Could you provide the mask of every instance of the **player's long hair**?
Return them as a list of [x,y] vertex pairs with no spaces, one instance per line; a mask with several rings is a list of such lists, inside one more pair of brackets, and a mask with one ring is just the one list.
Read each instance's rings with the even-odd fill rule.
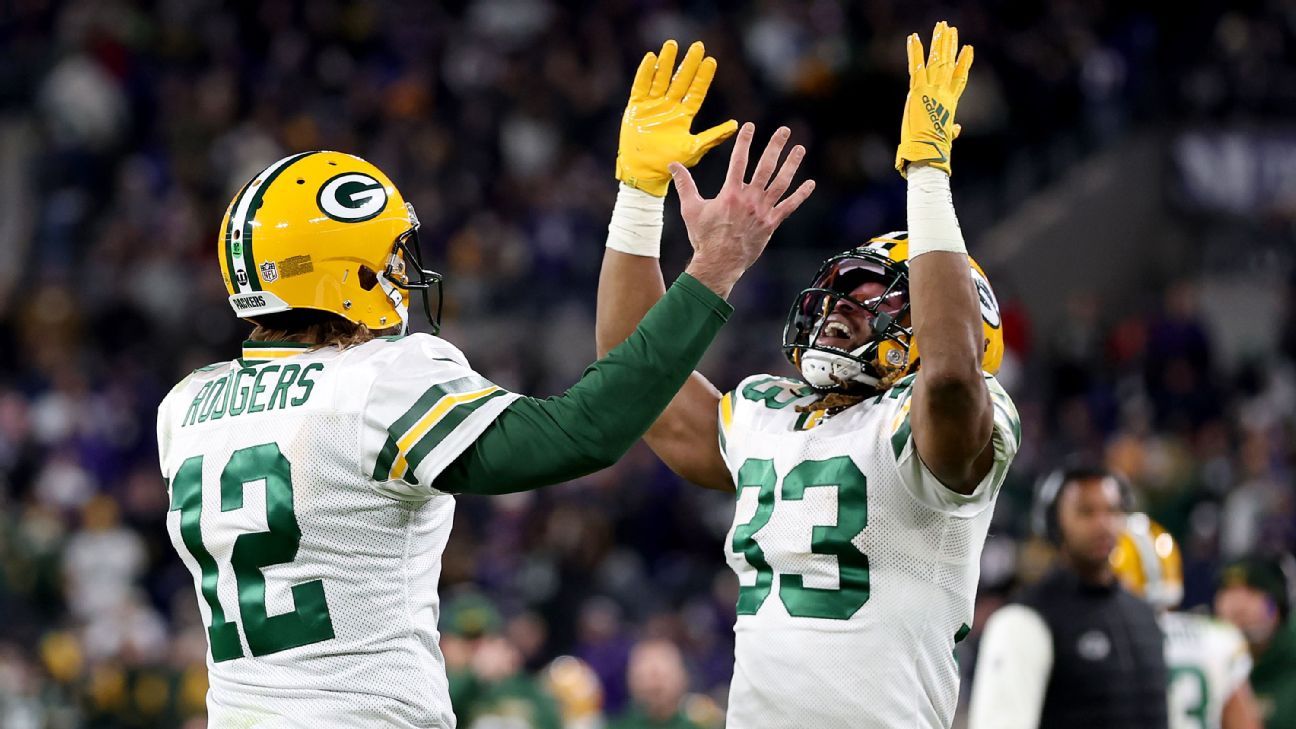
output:
[[399,332],[399,326],[375,332],[363,324],[354,323],[328,312],[298,309],[262,316],[254,320],[255,327],[248,339],[254,341],[295,342],[312,344],[312,349],[331,347],[344,349],[370,341],[376,337]]

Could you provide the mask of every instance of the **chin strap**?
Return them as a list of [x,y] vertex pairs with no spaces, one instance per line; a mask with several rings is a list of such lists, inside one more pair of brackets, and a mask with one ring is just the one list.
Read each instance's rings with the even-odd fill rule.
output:
[[[409,321],[408,303],[400,288],[394,285],[383,273],[378,273],[377,279],[381,288],[391,302],[401,322],[399,335],[407,334]],[[403,262],[394,251],[388,264],[390,269],[391,265],[403,266]]]

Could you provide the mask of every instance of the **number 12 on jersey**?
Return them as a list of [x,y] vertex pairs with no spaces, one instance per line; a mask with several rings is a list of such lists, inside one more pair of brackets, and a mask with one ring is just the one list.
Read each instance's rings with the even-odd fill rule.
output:
[[[234,541],[230,561],[236,579],[239,610],[246,639],[253,656],[261,656],[334,638],[334,632],[321,579],[294,585],[291,590],[295,608],[291,613],[270,616],[266,607],[264,567],[292,562],[296,558],[301,536],[294,505],[290,463],[274,442],[236,450],[221,472],[219,481],[221,512],[243,508],[245,485],[264,481],[268,531],[239,534]],[[203,542],[201,530],[203,456],[185,459],[172,480],[170,511],[180,511],[180,535],[185,547],[200,568],[200,594],[208,606],[212,617],[207,633],[214,663],[244,657],[237,623],[228,621],[217,594],[219,567]]]
[[[835,525],[813,526],[809,550],[814,554],[836,556],[838,565],[839,585],[836,589],[805,587],[802,574],[780,574],[779,597],[790,616],[846,620],[868,601],[870,593],[869,559],[852,541],[868,526],[867,478],[848,456],[838,456],[831,459],[801,462],[782,477],[781,502],[803,500],[808,488],[831,487],[837,489],[837,516]],[[737,606],[738,615],[755,615],[771,592],[774,572],[754,536],[773,518],[775,507],[775,490],[780,482],[771,459],[749,459],[739,468],[736,497],[746,488],[758,488],[756,512],[750,521],[735,528],[732,540],[732,551],[743,556],[757,573],[755,584],[741,586]]]

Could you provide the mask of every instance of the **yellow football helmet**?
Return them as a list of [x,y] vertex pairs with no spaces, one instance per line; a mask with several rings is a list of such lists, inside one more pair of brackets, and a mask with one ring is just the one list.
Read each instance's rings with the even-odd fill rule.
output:
[[[270,165],[242,187],[231,202],[222,221],[218,244],[221,270],[232,307],[239,317],[248,319],[291,310],[307,309],[331,313],[376,331],[408,325],[408,293],[411,288],[423,291],[425,312],[435,331],[440,327],[441,275],[423,268],[419,257],[417,216],[384,172],[359,157],[330,150],[293,154]],[[428,292],[436,288],[436,314],[432,309]]]
[[570,656],[559,656],[545,670],[543,676],[545,686],[558,703],[560,712],[565,723],[572,724],[588,721],[601,715],[603,700],[602,687],[598,676],[584,660]]
[[1126,588],[1160,609],[1171,609],[1179,604],[1183,596],[1183,570],[1180,552],[1172,536],[1161,526],[1142,513],[1132,513],[1127,518],[1126,527],[1110,557],[1111,564],[1118,578]]
[[[920,366],[918,342],[914,338],[909,316],[908,233],[901,230],[870,239],[866,244],[831,257],[822,264],[810,287],[799,293],[786,322],[783,340],[784,353],[811,386],[820,389],[833,389],[857,383],[882,391]],[[871,280],[884,285],[884,292],[870,301],[856,301],[872,314],[873,339],[852,351],[818,343],[829,315],[842,299],[848,299],[858,286]],[[985,372],[996,374],[1003,360],[1004,346],[999,305],[983,269],[969,256],[970,274],[978,295],[984,335],[984,345],[981,367]]]

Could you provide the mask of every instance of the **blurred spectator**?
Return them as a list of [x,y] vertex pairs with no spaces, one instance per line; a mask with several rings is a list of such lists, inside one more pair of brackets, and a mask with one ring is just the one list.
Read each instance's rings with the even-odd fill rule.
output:
[[637,643],[630,655],[628,678],[632,705],[630,709],[609,724],[609,729],[702,729],[684,715],[682,703],[688,684],[688,678],[679,649],[669,641],[654,639]]
[[557,699],[564,729],[600,729],[604,726],[602,712],[602,690],[598,677],[586,663],[571,656],[558,656],[544,671],[544,683],[546,690]]
[[1224,569],[1215,599],[1215,612],[1222,618],[1231,622],[1241,630],[1248,643],[1255,663],[1251,675],[1251,680],[1267,729],[1285,729],[1296,725],[1296,621],[1290,620],[1292,594],[1296,587],[1291,555],[1276,556],[1248,556],[1233,562]]
[[[825,255],[903,221],[905,189],[890,166],[897,120],[877,99],[904,97],[903,35],[935,21],[933,5],[898,2],[572,3],[555,0],[371,3],[343,0],[219,3],[208,0],[71,0],[5,4],[0,18],[0,153],[0,727],[195,727],[203,710],[205,638],[190,577],[166,543],[167,489],[157,473],[154,420],[161,396],[192,368],[232,357],[248,328],[232,317],[212,254],[224,204],[250,175],[289,151],[323,147],[356,152],[390,171],[419,211],[430,261],[447,276],[446,334],[509,388],[540,392],[574,381],[593,353],[591,305],[610,204],[617,123],[639,55],[668,37],[704,40],[721,63],[701,124],[728,118],[791,124],[810,149],[804,168],[820,189],[735,296],[740,314],[705,365],[719,386],[784,365],[776,342],[790,296]],[[1276,333],[1276,351],[1250,352],[1244,368],[1231,365],[1201,289],[1211,263],[1188,242],[1181,261],[1166,261],[1118,311],[1076,282],[1064,321],[1038,321],[1001,289],[1009,357],[1002,375],[1023,415],[1025,444],[1002,495],[994,533],[1017,558],[997,580],[999,592],[1037,576],[1022,508],[1041,463],[1076,448],[1105,453],[1129,473],[1147,508],[1185,544],[1186,607],[1209,601],[1220,561],[1260,548],[1289,547],[1296,536],[1296,296],[1291,193],[1269,179],[1241,177],[1286,202],[1262,221],[1173,216],[1192,242],[1226,228],[1227,259],[1250,275],[1287,276],[1285,324],[1257,322]],[[1134,130],[1234,121],[1290,134],[1296,37],[1289,6],[1276,0],[1178,5],[1135,0],[1084,5],[965,3],[947,8],[979,55],[964,107],[955,195],[970,242],[1086,156]],[[557,490],[497,499],[461,498],[442,577],[446,595],[470,583],[497,614],[477,628],[447,626],[445,658],[470,676],[480,636],[503,636],[483,658],[486,669],[538,669],[563,653],[584,658],[598,678],[609,713],[627,706],[627,663],[635,639],[667,634],[683,651],[689,686],[723,703],[731,671],[735,581],[721,557],[733,499],[686,487],[642,448],[614,468]],[[676,268],[690,249],[676,216],[667,214],[665,267]],[[711,159],[696,170],[704,190],[724,171]],[[1133,229],[1130,245],[1159,243]],[[978,617],[1000,598],[983,592]]]
[[456,597],[447,603],[442,624],[442,650],[445,658],[452,705],[460,726],[466,729],[483,729],[503,725],[520,729],[564,729],[557,705],[536,678],[525,672],[521,651],[499,632],[503,622],[494,606],[480,595],[470,593]]

